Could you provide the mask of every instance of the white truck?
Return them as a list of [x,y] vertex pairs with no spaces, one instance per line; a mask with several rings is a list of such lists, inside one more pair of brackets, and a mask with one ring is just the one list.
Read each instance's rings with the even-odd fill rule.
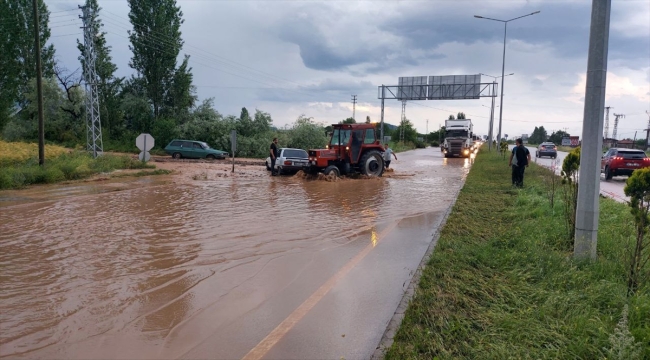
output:
[[469,157],[474,150],[473,131],[473,125],[470,119],[457,119],[453,120],[447,120],[445,125],[446,129],[445,135],[445,139],[442,145],[441,149],[445,157]]

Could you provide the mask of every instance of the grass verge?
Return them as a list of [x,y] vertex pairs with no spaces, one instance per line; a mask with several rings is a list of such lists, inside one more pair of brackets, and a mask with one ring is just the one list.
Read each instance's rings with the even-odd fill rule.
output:
[[118,169],[153,169],[154,165],[146,164],[127,156],[116,156],[105,154],[95,159],[86,152],[78,151],[66,153],[54,158],[46,160],[44,167],[38,166],[38,158],[30,158],[24,161],[9,163],[0,163],[0,190],[20,188],[32,184],[54,183],[69,180],[83,179],[99,173],[106,173]]
[[555,208],[551,208],[544,182],[548,170],[533,164],[526,170],[524,189],[511,189],[509,170],[504,160],[496,154],[481,150],[441,234],[437,246],[424,270],[417,289],[391,347],[386,354],[386,359],[432,359],[436,358],[501,359],[549,358],[554,359],[575,358],[592,359],[608,357],[609,349],[617,347],[610,340],[625,305],[629,305],[629,328],[644,358],[650,358],[650,287],[648,283],[631,298],[626,297],[626,249],[630,249],[634,231],[628,206],[601,198],[598,261],[582,262],[573,260],[562,213],[562,203],[557,195]]

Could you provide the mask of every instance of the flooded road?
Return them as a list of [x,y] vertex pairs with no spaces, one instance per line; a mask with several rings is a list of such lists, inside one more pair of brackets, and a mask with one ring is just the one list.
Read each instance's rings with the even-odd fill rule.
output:
[[431,240],[432,235],[458,192],[471,165],[468,159],[444,159],[436,147],[398,154],[399,160],[391,162],[396,171],[378,180],[307,181],[294,177],[268,177],[263,169],[258,170],[266,176],[217,178],[208,175],[202,180],[173,182],[173,176],[124,180],[119,183],[66,185],[0,193],[0,308],[0,357],[89,359],[216,358],[281,359],[332,358],[367,358],[372,354]]

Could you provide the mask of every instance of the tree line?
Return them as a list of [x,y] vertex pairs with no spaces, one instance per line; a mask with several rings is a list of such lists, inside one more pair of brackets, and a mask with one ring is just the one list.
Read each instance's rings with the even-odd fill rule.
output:
[[[153,134],[158,147],[163,147],[172,139],[177,137],[206,141],[215,147],[230,150],[229,132],[235,129],[238,133],[238,156],[265,156],[272,137],[279,137],[282,145],[306,148],[324,146],[326,142],[326,128],[311,118],[299,116],[289,129],[277,130],[269,113],[257,109],[252,115],[244,107],[239,116],[223,115],[216,110],[212,98],[198,102],[188,55],[177,61],[184,43],[181,36],[180,27],[183,22],[183,14],[175,0],[128,0],[130,10],[128,16],[133,28],[128,33],[132,55],[129,65],[135,74],[129,77],[116,77],[117,67],[111,58],[111,47],[107,42],[97,0],[85,0],[91,16],[89,20],[96,57],[95,64],[104,150],[132,151],[136,135],[144,132]],[[38,136],[37,123],[37,99],[32,1],[27,0],[0,0],[0,80],[0,131],[4,139],[10,141],[36,141]],[[57,63],[55,47],[50,43],[49,12],[44,0],[38,0],[40,40],[42,57],[45,141],[63,144],[69,147],[82,146],[86,141],[84,73],[86,57],[84,44],[77,39],[80,69],[71,71]]]

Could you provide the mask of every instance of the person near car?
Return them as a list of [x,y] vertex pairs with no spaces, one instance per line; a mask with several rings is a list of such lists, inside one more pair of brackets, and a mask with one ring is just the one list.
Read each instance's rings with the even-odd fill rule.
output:
[[278,149],[277,145],[278,141],[276,136],[276,138],[273,138],[273,140],[270,146],[271,169],[271,175],[273,176],[277,176],[275,164],[277,156],[278,156]]
[[397,160],[397,158],[395,154],[392,149],[390,149],[388,144],[385,144],[384,159],[385,168],[388,169],[390,165],[391,161],[391,155],[394,156],[395,160]]
[[523,146],[523,142],[521,138],[516,140],[516,145],[513,149],[509,159],[509,164],[512,168],[512,185],[519,187],[523,187],[524,175],[525,168],[530,164],[531,158],[529,150]]

